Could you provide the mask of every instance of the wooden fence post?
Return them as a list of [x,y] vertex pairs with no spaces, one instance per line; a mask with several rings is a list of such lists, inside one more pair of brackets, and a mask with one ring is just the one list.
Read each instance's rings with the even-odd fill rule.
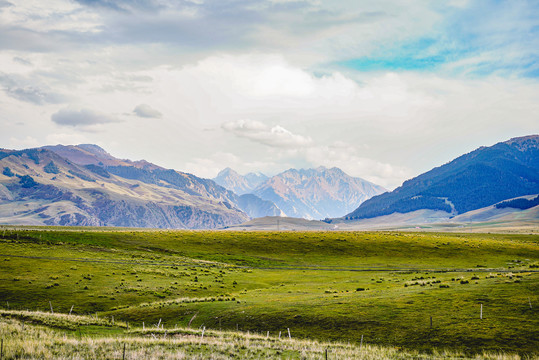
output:
[[1,339],[0,342],[0,360],[4,359],[3,358],[3,339]]
[[430,320],[430,328],[434,327],[433,326],[433,319],[431,315]]
[[363,341],[363,335],[361,335],[360,348],[362,347]]
[[291,339],[291,335],[290,330],[291,329],[287,328],[289,339]]
[[483,317],[483,304],[480,304],[480,319],[484,318]]
[[325,360],[328,360],[328,350],[326,347],[325,352]]
[[49,302],[50,306],[51,314],[54,314],[52,304],[50,300]]
[[123,350],[123,354],[122,359],[125,360],[126,345],[124,342]]
[[71,315],[72,311],[74,307],[74,306],[73,304],[69,312],[69,315]]

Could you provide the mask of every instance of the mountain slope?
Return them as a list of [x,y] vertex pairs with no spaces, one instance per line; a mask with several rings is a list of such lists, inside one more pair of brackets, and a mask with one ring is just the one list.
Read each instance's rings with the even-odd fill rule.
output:
[[516,138],[487,147],[482,147],[408,181],[404,182],[402,186],[393,191],[372,198],[362,204],[355,210],[345,217],[349,219],[360,219],[388,215],[396,212],[405,213],[421,209],[442,210],[455,215],[488,206],[503,200],[539,192],[539,135]]
[[[237,195],[227,191],[210,180],[200,179],[192,175],[169,171],[148,163],[143,166],[154,170],[146,170],[127,165],[101,166],[90,163],[79,165],[47,149],[30,149],[20,151],[0,150],[0,217],[2,223],[16,223],[58,225],[80,225],[179,228],[215,228],[243,222],[250,218],[232,203]],[[136,169],[146,175],[151,175],[156,171],[161,171],[148,181],[116,175],[127,168]],[[100,160],[108,157],[105,153],[97,156]],[[110,165],[117,160],[108,159]],[[169,182],[159,179],[166,178]]]
[[319,219],[340,216],[350,211],[367,199],[385,191],[385,189],[362,179],[351,177],[338,168],[330,168],[320,167],[316,169],[291,169],[272,177],[255,189],[253,193],[263,199],[271,201],[277,205],[287,216],[300,217],[308,219]]
[[136,161],[117,159],[98,146],[90,144],[64,146],[60,145],[44,147],[66,158],[75,163],[83,165],[88,168],[102,167],[112,174],[128,179],[141,181],[145,183],[166,187],[171,187],[188,193],[195,196],[204,196],[222,201],[229,206],[233,206],[243,211],[251,217],[270,216],[278,215],[282,212],[274,205],[253,197],[242,198],[235,193],[217,185],[214,181],[197,177],[193,175],[170,169],[166,169],[144,160]]

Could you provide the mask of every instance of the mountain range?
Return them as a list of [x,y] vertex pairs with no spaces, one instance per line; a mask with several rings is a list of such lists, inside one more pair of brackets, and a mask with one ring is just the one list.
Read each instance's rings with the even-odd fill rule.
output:
[[319,167],[315,169],[289,169],[270,178],[262,174],[255,174],[251,173],[243,176],[229,168],[222,170],[214,180],[219,184],[231,190],[245,193],[249,192],[265,200],[273,202],[286,216],[310,219],[320,219],[341,216],[351,211],[372,196],[380,194],[387,191],[382,187],[359,178],[351,177],[338,168],[331,168]]
[[[525,219],[537,222],[539,214],[539,135],[532,135],[513,139],[487,147],[482,147],[407,181],[391,192],[359,178],[350,177],[338,168],[290,169],[271,177],[254,173],[243,176],[230,169],[223,170],[214,181],[156,165],[147,161],[134,161],[116,158],[98,146],[89,144],[48,146],[23,150],[0,149],[0,224],[103,226],[204,229],[230,227],[255,218],[266,218],[251,223],[248,228],[253,229],[257,223],[270,228],[280,228],[280,216],[325,220],[329,229],[351,229],[354,225],[382,227],[389,222],[407,224],[474,221],[489,219]],[[290,221],[290,228],[300,227],[313,228],[318,224]]]
[[239,196],[207,179],[161,167],[146,161],[134,161],[117,159],[96,145],[85,144],[74,146],[59,145],[18,151],[0,149],[0,219],[1,223],[60,225],[107,226],[170,228],[217,228],[249,220],[251,217],[279,215],[280,211],[274,204],[251,195]]
[[388,215],[395,213],[407,213],[422,209],[441,210],[453,216],[492,205],[504,200],[539,193],[539,134],[511,139],[488,147],[481,147],[450,162],[404,182],[403,185],[392,191],[374,197],[361,204],[357,209],[346,215],[343,219],[352,220],[365,219]]

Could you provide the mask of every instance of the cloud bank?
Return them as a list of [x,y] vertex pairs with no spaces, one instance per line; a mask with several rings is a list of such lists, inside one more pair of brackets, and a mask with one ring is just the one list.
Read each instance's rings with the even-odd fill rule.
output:
[[132,0],[98,0],[0,1],[0,141],[10,146],[43,145],[55,141],[98,143],[123,158],[144,158],[164,166],[213,177],[221,167],[230,166],[241,172],[260,170],[271,174],[293,167],[339,166],[352,175],[362,177],[390,188],[411,177],[474,149],[513,137],[539,132],[536,115],[539,111],[539,6],[536,1],[454,0],[448,2],[380,0],[353,1],[277,0],[208,1]]

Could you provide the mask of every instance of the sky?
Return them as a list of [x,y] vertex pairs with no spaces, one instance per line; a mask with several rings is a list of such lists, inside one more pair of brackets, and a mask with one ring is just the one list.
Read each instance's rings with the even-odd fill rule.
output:
[[241,173],[260,172],[272,175],[290,168],[334,167],[392,190],[406,180],[482,146],[488,146],[515,137],[539,133],[539,1],[455,0],[441,1],[353,0],[0,0],[0,148],[18,149],[58,144],[96,143],[116,157],[147,161],[210,179],[227,166]]

